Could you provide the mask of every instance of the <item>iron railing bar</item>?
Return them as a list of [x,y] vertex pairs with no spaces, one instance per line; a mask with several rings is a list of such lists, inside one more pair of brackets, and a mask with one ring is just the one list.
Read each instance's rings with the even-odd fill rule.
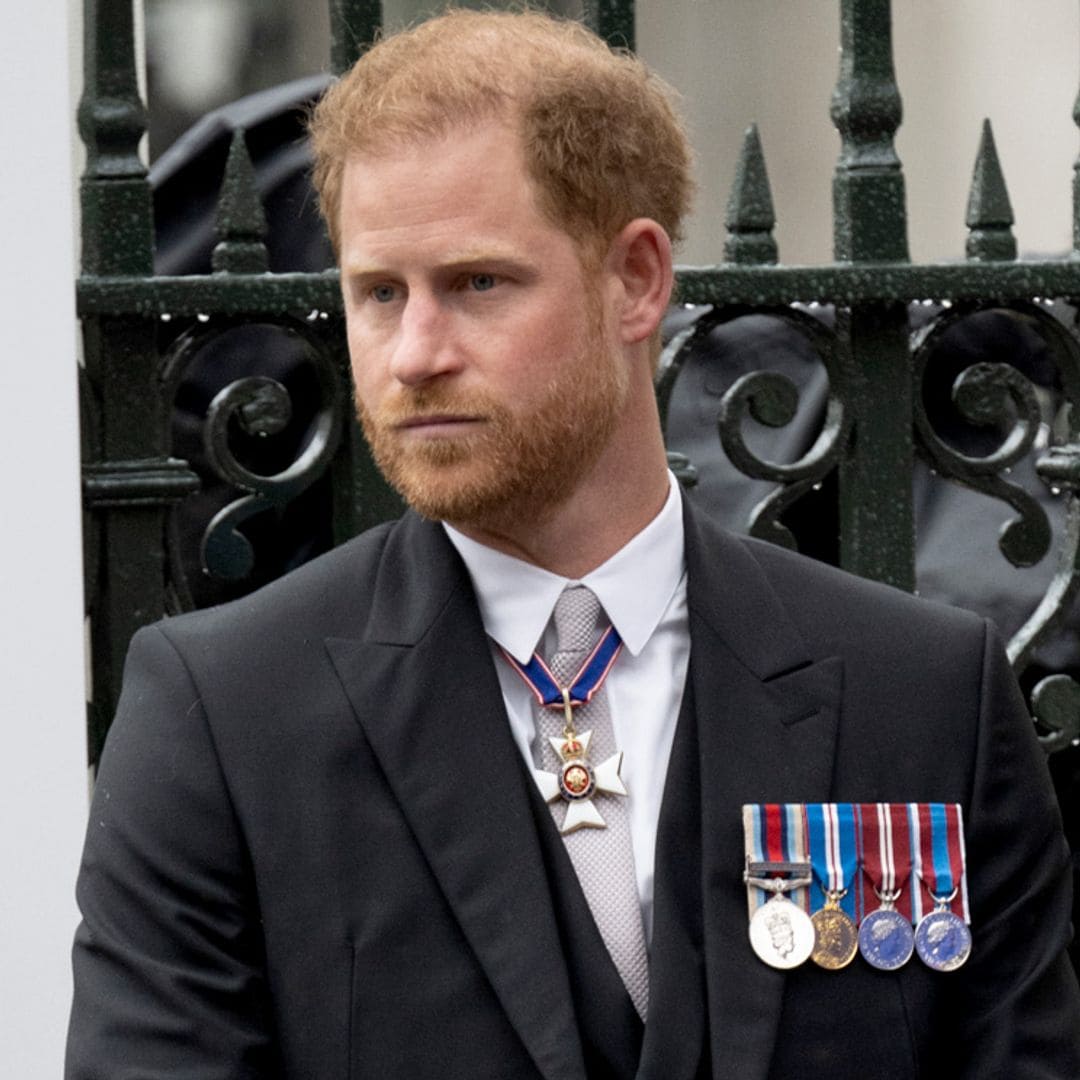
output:
[[[697,304],[782,305],[797,301],[829,303],[846,306],[872,302],[939,300],[958,302],[1080,297],[1080,260],[914,264],[871,263],[794,266],[683,266],[676,269],[680,302]],[[83,276],[76,285],[79,315],[193,316],[202,313],[240,314],[316,310],[338,315],[342,308],[337,270],[315,273],[184,275],[142,279],[119,276]]]
[[119,277],[82,278],[77,284],[77,308],[80,315],[128,315],[157,318],[163,316],[183,317],[204,314],[244,315],[322,312],[341,314],[341,300],[338,273],[334,270],[318,273],[240,274],[165,276],[135,281]]
[[680,300],[687,303],[729,303],[768,305],[816,301],[847,305],[875,302],[937,300],[943,298],[954,301],[1066,297],[1080,295],[1080,261],[1055,261],[919,264],[868,262],[806,266],[677,267]]

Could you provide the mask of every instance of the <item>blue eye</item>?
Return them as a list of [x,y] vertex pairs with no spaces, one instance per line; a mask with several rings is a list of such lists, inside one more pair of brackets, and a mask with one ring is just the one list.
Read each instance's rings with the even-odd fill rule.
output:
[[495,287],[496,279],[494,275],[485,273],[472,274],[470,280],[470,284],[473,290],[480,292],[489,290]]
[[372,287],[370,291],[370,297],[378,303],[387,303],[393,300],[396,295],[396,291],[393,286],[386,284],[379,284]]

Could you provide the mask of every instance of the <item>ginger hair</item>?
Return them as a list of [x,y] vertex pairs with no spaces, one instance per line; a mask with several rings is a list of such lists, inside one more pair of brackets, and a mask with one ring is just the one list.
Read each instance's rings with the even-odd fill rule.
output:
[[580,23],[535,12],[478,12],[459,8],[379,41],[327,92],[311,114],[310,131],[315,162],[314,182],[333,246],[338,252],[342,178],[347,161],[355,154],[392,154],[395,147],[443,137],[454,130],[496,120],[510,123],[520,133],[527,169],[536,185],[540,210],[574,239],[586,256],[600,257],[617,233],[634,218],[652,218],[678,243],[692,194],[691,151],[674,105],[674,92],[632,53],[612,49]]

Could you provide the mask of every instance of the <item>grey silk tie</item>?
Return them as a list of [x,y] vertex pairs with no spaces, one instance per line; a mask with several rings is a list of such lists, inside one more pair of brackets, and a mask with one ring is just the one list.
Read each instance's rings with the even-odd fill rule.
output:
[[[606,828],[580,828],[563,836],[566,848],[603,940],[626,987],[638,1014],[645,1019],[648,1001],[648,963],[639,896],[637,890],[628,810],[626,797],[603,794],[595,797]],[[561,689],[571,683],[598,638],[599,600],[586,586],[568,586],[556,601],[553,616],[557,637],[556,650],[548,665]],[[595,766],[617,752],[606,690],[602,685],[589,702],[573,707],[574,726],[579,734],[592,730],[587,758]],[[548,737],[561,738],[564,728],[564,709],[536,707],[538,745],[535,756],[539,768],[557,772],[562,764]],[[555,821],[561,827],[567,806],[560,798],[551,805]]]

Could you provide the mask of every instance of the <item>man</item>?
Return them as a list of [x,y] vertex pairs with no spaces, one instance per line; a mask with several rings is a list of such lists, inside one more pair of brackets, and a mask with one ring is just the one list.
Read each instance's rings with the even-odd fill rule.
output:
[[[1074,1077],[1080,1068],[1080,1000],[1064,951],[1068,935],[1067,856],[1043,765],[999,647],[984,623],[719,531],[684,507],[667,471],[651,383],[659,323],[672,290],[671,247],[689,196],[687,145],[663,87],[635,59],[614,55],[583,29],[539,16],[455,12],[377,45],[326,97],[314,120],[318,189],[340,263],[358,408],[378,463],[415,509],[238,603],[150,627],[133,642],[121,705],[98,775],[82,875],[68,1077],[665,1077]],[[973,948],[966,966],[944,975],[917,963],[886,973],[858,960],[841,973],[805,965],[786,973],[757,960],[748,943],[742,804],[958,802],[964,814]],[[595,664],[569,657],[610,623]]]

